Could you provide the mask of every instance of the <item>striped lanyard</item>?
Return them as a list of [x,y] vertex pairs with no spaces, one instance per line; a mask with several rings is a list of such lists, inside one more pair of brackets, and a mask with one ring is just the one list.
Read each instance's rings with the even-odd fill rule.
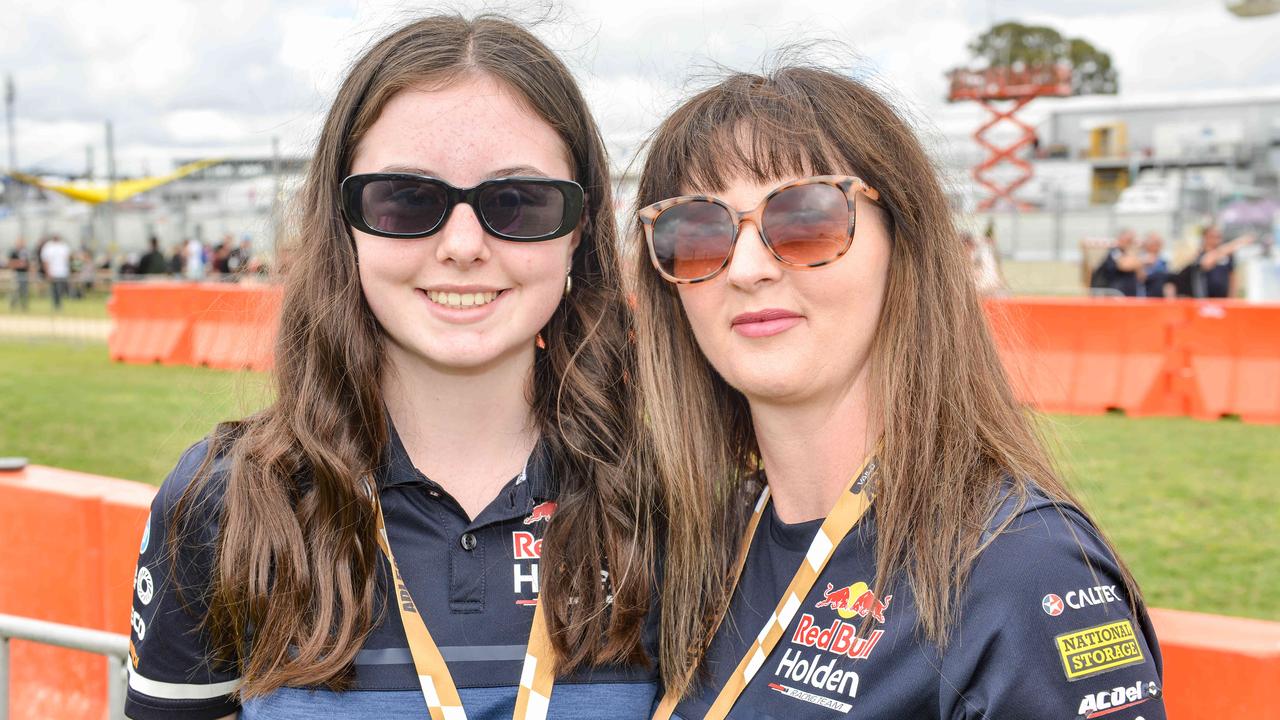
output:
[[[372,495],[377,515],[377,536],[379,545],[390,564],[395,590],[396,602],[406,635],[421,689],[432,720],[467,720],[458,691],[441,653],[433,639],[401,575],[391,549],[378,493],[373,490]],[[520,679],[513,720],[545,720],[554,684],[554,655],[541,602],[537,602]]]
[[[721,720],[725,718],[783,635],[839,544],[852,530],[870,507],[874,493],[863,491],[879,467],[874,451],[854,475],[833,509],[817,531],[805,556],[774,611],[751,644],[705,716],[705,720]],[[743,571],[749,550],[770,496],[767,485],[761,493],[742,539],[736,562],[735,583],[729,594],[731,598]],[[680,699],[667,692],[658,706],[653,720],[670,720]],[[713,638],[726,613],[727,609],[713,623],[709,636]]]

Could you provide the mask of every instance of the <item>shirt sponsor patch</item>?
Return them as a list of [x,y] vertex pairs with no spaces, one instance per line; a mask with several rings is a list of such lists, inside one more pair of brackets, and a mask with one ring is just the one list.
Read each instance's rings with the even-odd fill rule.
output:
[[141,566],[137,571],[135,575],[135,587],[137,596],[139,600],[144,606],[149,605],[152,599],[154,591],[154,582],[151,574],[146,566]]
[[1131,685],[1118,687],[1085,695],[1079,704],[1077,715],[1089,719],[1101,717],[1142,704],[1161,695],[1160,690],[1153,682],[1144,683],[1140,680]]
[[1044,596],[1042,600],[1042,608],[1046,614],[1053,616],[1057,616],[1062,614],[1064,607],[1062,597],[1051,593]]
[[1131,622],[1127,619],[1086,628],[1056,636],[1055,641],[1068,680],[1073,681],[1129,665],[1143,663],[1145,659],[1142,653]]

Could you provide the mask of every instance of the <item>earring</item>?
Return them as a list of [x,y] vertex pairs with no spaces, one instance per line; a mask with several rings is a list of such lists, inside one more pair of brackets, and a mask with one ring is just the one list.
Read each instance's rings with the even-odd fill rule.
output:
[[545,350],[547,346],[545,340],[540,331],[535,338],[535,346],[541,350]]
[[566,276],[566,282],[565,286],[564,295],[567,296],[571,293],[572,285],[572,278],[571,274]]

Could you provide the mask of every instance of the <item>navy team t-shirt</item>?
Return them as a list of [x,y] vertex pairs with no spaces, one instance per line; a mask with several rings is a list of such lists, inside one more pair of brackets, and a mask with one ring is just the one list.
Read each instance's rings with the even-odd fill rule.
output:
[[[474,520],[442,488],[416,471],[393,428],[385,460],[375,474],[392,547],[404,578],[449,668],[469,720],[510,720],[539,589],[539,558],[544,530],[553,514],[556,488],[545,446],[534,454],[524,479],[513,479]],[[211,574],[220,513],[220,479],[208,485],[193,532],[182,541],[173,577],[166,534],[176,502],[190,482],[208,450],[204,441],[189,449],[156,495],[144,536],[135,577],[126,715],[137,720],[207,720],[238,712],[241,719],[296,720],[337,717],[347,720],[429,717],[398,612],[385,601],[390,567],[381,553],[378,580],[381,619],[354,658],[354,687],[344,692],[290,686],[241,703],[236,692],[242,682],[236,669],[211,662],[207,638],[197,628],[206,607],[202,594]],[[647,720],[656,691],[655,668],[610,666],[589,669],[556,681],[548,717],[581,720],[598,718],[603,707],[614,720]],[[646,630],[647,651],[654,657],[655,612]],[[176,592],[179,585],[187,589],[185,608]]]
[[[1034,495],[1019,510],[1011,499],[998,512],[993,527],[1013,513],[1013,521],[980,553],[961,599],[960,614],[945,651],[923,638],[916,627],[917,610],[910,586],[903,580],[878,598],[873,591],[875,509],[841,543],[784,634],[734,706],[729,718],[793,720],[852,717],[861,720],[941,719],[1040,720],[1083,718],[1164,720],[1159,649],[1146,612],[1131,614],[1118,566],[1092,526],[1077,512]],[[707,680],[677,707],[676,715],[684,720],[702,718],[785,592],[822,521],[786,524],[777,518],[771,502],[757,529],[741,581],[706,658]]]

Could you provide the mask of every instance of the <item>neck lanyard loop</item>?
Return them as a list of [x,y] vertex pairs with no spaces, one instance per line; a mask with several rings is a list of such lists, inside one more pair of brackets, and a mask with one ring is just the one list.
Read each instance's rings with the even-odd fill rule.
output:
[[[403,624],[419,682],[431,720],[466,720],[467,716],[448,667],[402,577],[390,546],[379,495],[371,482],[368,487],[377,513],[377,541],[391,568],[396,604]],[[536,605],[512,720],[545,720],[555,680],[555,659],[542,603]]]
[[[850,480],[835,506],[817,531],[804,558],[770,618],[761,629],[720,691],[704,720],[721,720],[725,718],[783,635],[839,544],[853,529],[872,505],[873,492],[863,492],[879,467],[876,457],[877,447]],[[751,544],[770,497],[767,485],[761,493],[740,544],[734,576],[734,585],[729,592],[730,600],[741,577]],[[680,699],[667,692],[657,707],[652,720],[670,720]],[[724,610],[714,622],[707,637],[713,637],[728,611],[727,601]]]

